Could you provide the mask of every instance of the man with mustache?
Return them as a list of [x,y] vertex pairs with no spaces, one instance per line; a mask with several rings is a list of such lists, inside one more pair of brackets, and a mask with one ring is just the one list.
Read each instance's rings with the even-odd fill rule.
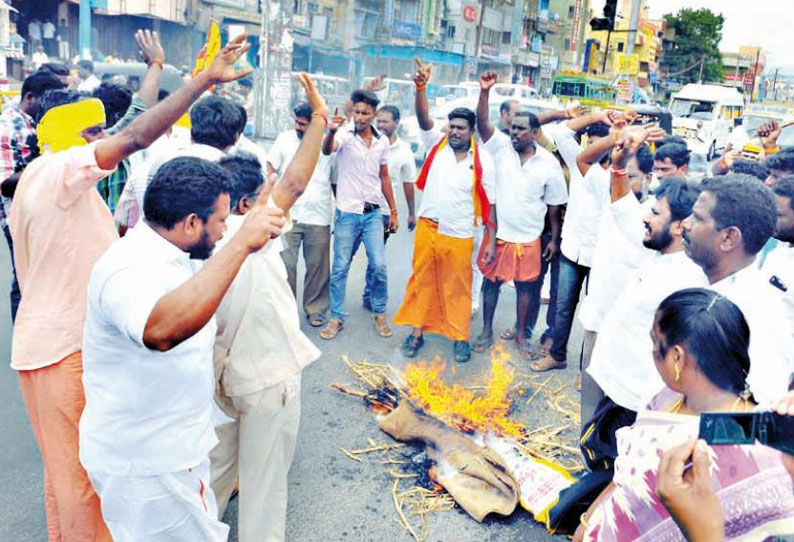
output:
[[412,326],[413,330],[401,346],[405,357],[415,357],[424,343],[423,332],[440,334],[454,341],[454,358],[458,363],[470,360],[471,350],[469,342],[472,278],[472,256],[474,245],[474,228],[476,223],[483,223],[495,233],[495,202],[494,167],[491,156],[474,142],[475,113],[467,108],[456,108],[448,114],[448,134],[435,125],[429,114],[426,87],[432,73],[432,64],[425,65],[416,58],[417,70],[413,78],[416,88],[415,106],[424,145],[430,150],[416,182],[416,187],[424,192],[418,215],[413,260],[413,271],[408,283],[404,300],[394,320],[395,324]]

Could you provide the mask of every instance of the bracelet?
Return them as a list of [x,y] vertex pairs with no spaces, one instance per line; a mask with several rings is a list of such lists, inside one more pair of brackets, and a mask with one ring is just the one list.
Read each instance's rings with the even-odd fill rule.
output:
[[618,176],[627,176],[628,174],[627,168],[617,169],[613,164],[610,169],[612,174]]
[[427,85],[426,82],[425,84],[419,85],[415,85],[416,91],[421,91],[426,89]]
[[163,62],[155,59],[156,60],[150,60],[147,64],[148,67],[152,67],[150,66],[155,65],[159,66],[160,69],[163,70]]
[[390,209],[390,215],[397,216],[397,213],[396,209]]
[[775,147],[767,149],[768,148],[764,148],[764,152],[767,156],[768,155],[774,154],[780,151],[780,147],[779,146],[775,146]]
[[328,123],[328,117],[326,114],[319,112],[312,112],[310,116],[315,117],[321,118],[324,122],[327,127]]

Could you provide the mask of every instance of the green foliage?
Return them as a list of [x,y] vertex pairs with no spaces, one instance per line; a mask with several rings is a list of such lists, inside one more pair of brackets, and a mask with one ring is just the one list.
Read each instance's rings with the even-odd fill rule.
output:
[[676,36],[671,46],[664,51],[663,60],[665,65],[664,76],[687,83],[698,81],[700,73],[700,62],[703,61],[702,80],[706,82],[720,82],[724,80],[721,55],[719,49],[724,21],[722,14],[716,14],[707,8],[697,9],[683,8],[676,14],[665,14],[664,18],[668,27],[674,30]]

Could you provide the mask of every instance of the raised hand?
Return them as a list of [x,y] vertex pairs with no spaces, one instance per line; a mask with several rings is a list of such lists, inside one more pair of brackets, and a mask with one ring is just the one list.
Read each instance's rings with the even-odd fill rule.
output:
[[657,143],[663,141],[667,136],[667,132],[662,128],[654,124],[644,126],[646,134],[645,141],[650,142]]
[[417,87],[423,87],[427,85],[431,77],[433,69],[433,64],[423,64],[421,60],[415,57],[414,60],[417,67],[416,71],[413,78],[414,82]]
[[339,108],[336,106],[332,120],[328,124],[327,126],[330,131],[335,132],[346,122],[346,117],[339,115]]
[[319,114],[327,119],[330,111],[324,99],[320,94],[309,74],[301,72],[297,76],[299,82],[303,88],[306,94],[308,102],[313,112]]
[[386,84],[385,81],[387,77],[387,74],[382,74],[377,76],[370,81],[365,85],[364,89],[374,92],[377,92],[386,88]]
[[565,111],[565,118],[571,120],[569,119],[577,118],[583,115],[584,111],[582,106],[577,104],[567,108]]
[[148,65],[154,63],[158,63],[162,66],[164,59],[164,52],[157,32],[152,32],[149,30],[138,30],[134,36],[137,43],[140,49],[139,53],[144,63]]
[[243,225],[238,232],[250,253],[260,250],[269,240],[274,239],[281,234],[281,230],[286,223],[283,210],[278,207],[268,205],[269,199],[276,182],[275,176],[272,176],[267,182],[260,193],[254,205],[246,215]]
[[207,75],[213,83],[220,83],[231,82],[249,75],[254,71],[250,68],[237,71],[234,64],[250,49],[251,44],[246,41],[248,35],[242,34],[227,44],[217,55],[210,66],[206,71]]
[[618,135],[618,140],[613,149],[611,154],[613,166],[621,169],[626,167],[630,159],[635,155],[642,144],[644,144],[649,132],[643,128],[633,128],[631,129],[625,129]]
[[777,146],[777,140],[782,132],[782,128],[781,124],[774,120],[763,124],[758,128],[757,133],[761,140],[764,148],[773,148]]
[[489,70],[481,74],[479,80],[481,90],[489,91],[498,81],[498,74],[494,71]]

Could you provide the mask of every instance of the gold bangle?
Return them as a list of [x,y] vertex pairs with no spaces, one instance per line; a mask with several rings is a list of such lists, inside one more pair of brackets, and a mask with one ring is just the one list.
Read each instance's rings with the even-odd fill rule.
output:
[[147,66],[150,67],[153,65],[155,65],[159,66],[160,69],[163,70],[163,62],[159,60],[152,60],[148,62]]
[[773,154],[774,154],[780,151],[780,147],[778,146],[776,146],[772,148],[764,148],[764,153],[768,155]]
[[582,513],[580,517],[580,524],[583,526],[587,526],[588,521],[587,512],[583,513]]

